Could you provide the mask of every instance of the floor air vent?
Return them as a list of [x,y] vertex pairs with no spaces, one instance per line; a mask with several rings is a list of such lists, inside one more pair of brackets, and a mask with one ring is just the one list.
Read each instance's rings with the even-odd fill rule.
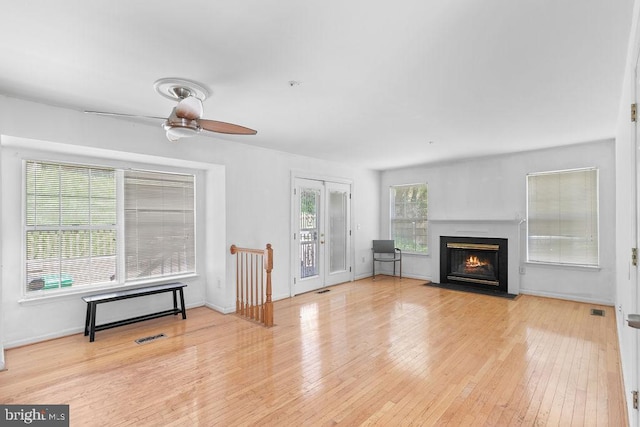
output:
[[162,338],[166,337],[167,336],[163,333],[155,335],[141,338],[135,340],[136,343],[139,344],[143,344]]
[[325,289],[320,291],[316,292],[319,294],[325,293],[330,291],[330,289]]
[[605,315],[605,311],[601,309],[591,309],[591,315],[604,317]]

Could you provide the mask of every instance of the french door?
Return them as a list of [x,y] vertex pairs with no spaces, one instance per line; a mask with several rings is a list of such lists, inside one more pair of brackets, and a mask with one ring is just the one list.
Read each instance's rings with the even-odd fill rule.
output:
[[350,281],[352,276],[351,269],[350,184],[300,178],[295,178],[294,183],[293,243],[294,251],[293,273],[294,281],[292,294],[298,294],[315,290],[335,284]]
[[[634,128],[634,141],[632,154],[635,158],[635,203],[631,208],[635,214],[635,222],[631,225],[631,231],[635,237],[634,245],[637,249],[640,242],[640,159],[637,152],[640,148],[640,126],[636,120]],[[640,279],[637,267],[630,270],[630,276],[632,287],[628,295],[623,295],[623,302],[628,298],[632,301],[632,305],[626,309],[628,309],[627,313],[640,313]],[[635,362],[632,384],[627,389],[629,389],[637,391],[640,385],[640,333],[635,331],[636,339],[633,357]],[[634,89],[634,102],[639,106],[640,100],[640,52],[638,52],[636,59]],[[640,417],[637,411],[631,413],[631,424],[640,427]],[[627,400],[632,398],[628,393]]]

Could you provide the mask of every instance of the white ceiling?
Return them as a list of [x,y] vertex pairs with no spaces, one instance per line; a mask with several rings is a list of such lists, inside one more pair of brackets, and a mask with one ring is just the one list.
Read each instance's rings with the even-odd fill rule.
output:
[[[212,89],[213,95],[204,102],[205,118],[235,123],[258,130],[257,136],[208,135],[213,150],[217,138],[376,169],[585,142],[614,136],[634,0],[369,0],[194,0],[182,1],[134,0],[31,0],[3,2],[0,30],[0,93],[80,110],[97,110],[166,117],[174,104],[154,91],[153,82],[162,77],[179,77],[198,81]],[[158,143],[169,143],[158,125]],[[188,148],[190,140],[177,142]]]

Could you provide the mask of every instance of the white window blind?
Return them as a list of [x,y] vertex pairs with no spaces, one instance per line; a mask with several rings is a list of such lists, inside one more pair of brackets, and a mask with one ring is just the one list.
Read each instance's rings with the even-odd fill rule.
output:
[[[62,291],[88,285],[116,284],[128,281],[171,277],[195,272],[195,206],[194,202],[195,176],[154,171],[122,170],[81,165],[72,165],[27,160],[25,164],[25,213],[24,217],[26,292]],[[124,248],[124,256],[118,256],[118,247]],[[118,243],[119,236],[124,236],[123,242]],[[124,218],[124,222],[118,223],[118,218]]]
[[531,174],[527,176],[527,192],[528,196],[527,221],[528,261],[533,262],[594,266],[599,265],[598,210],[598,170],[594,168],[576,170]]
[[144,171],[125,171],[124,183],[125,195],[125,242],[126,276],[127,280],[168,276],[195,272],[195,245],[194,176]]
[[428,248],[427,235],[427,184],[413,184],[409,185],[399,185],[390,187],[390,233],[391,237],[395,242],[395,246],[399,248],[403,251],[417,253],[427,253]]
[[116,270],[116,186],[114,170],[80,166],[28,161],[26,165],[25,226],[27,291],[33,291],[108,282],[115,280]]

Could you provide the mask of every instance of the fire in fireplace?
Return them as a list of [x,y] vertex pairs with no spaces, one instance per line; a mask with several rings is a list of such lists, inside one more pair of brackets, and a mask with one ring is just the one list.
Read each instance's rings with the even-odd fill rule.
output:
[[441,284],[451,283],[460,284],[503,292],[507,292],[508,287],[507,280],[507,239],[489,238],[441,236],[440,269],[440,280]]

